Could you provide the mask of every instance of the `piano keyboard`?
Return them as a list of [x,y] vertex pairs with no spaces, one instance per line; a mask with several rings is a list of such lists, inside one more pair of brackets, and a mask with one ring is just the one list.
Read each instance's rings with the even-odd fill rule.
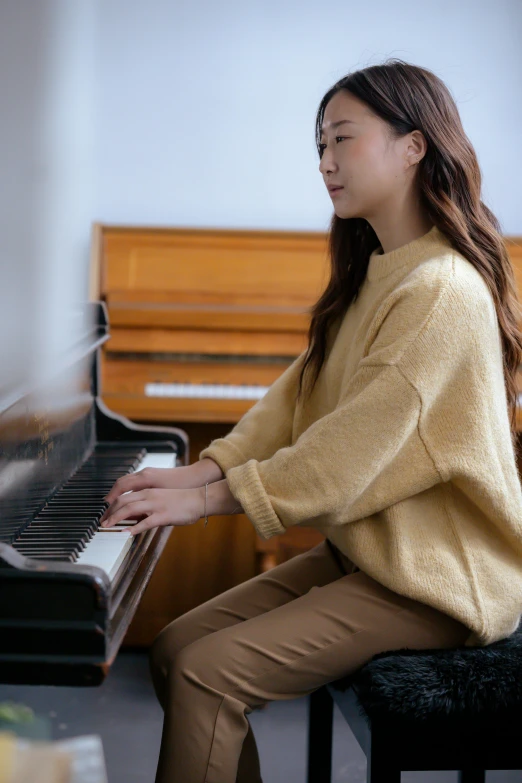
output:
[[100,567],[104,570],[112,583],[135,539],[129,532],[123,532],[123,528],[133,525],[135,521],[125,521],[109,529],[99,527],[99,520],[107,506],[103,499],[118,477],[147,467],[164,468],[176,467],[176,453],[147,453],[145,449],[127,446],[122,448],[99,445],[78,471],[67,481],[12,544],[13,548],[25,556],[36,559],[60,561]]
[[146,383],[145,388],[145,396],[154,397],[213,399],[257,400],[262,398],[270,387],[266,386],[250,385],[216,384],[165,383]]

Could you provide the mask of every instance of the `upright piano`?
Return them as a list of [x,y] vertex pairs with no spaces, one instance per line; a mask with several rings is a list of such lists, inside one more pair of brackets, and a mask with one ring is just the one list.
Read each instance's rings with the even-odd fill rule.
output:
[[107,506],[103,499],[118,477],[146,467],[174,467],[188,463],[188,439],[185,432],[177,428],[135,424],[107,408],[99,396],[100,349],[109,337],[106,307],[101,303],[92,303],[86,310],[77,340],[64,360],[39,388],[19,389],[0,400],[0,683],[98,685],[108,672],[172,528],[160,527],[134,536],[122,531],[126,524],[110,531],[100,529],[99,518]]
[[149,421],[235,424],[306,347],[310,309],[324,286],[327,271],[325,234],[318,232],[169,228],[97,225],[93,228],[92,297],[106,301],[112,335],[102,354],[102,397],[111,408],[131,418]]

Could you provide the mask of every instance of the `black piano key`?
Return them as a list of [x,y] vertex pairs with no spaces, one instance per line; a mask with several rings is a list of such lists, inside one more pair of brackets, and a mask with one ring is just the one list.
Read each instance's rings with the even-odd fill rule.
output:
[[51,543],[66,544],[71,544],[76,546],[82,551],[90,539],[87,536],[80,538],[73,533],[60,531],[52,533],[48,532],[40,534],[22,534],[15,542],[16,546],[23,544],[42,545]]
[[36,556],[20,552],[23,556],[33,559],[45,561],[69,562],[71,563],[75,562],[75,557],[71,554],[39,554]]
[[48,555],[56,552],[63,554],[73,555],[75,559],[85,550],[85,544],[68,546],[66,543],[62,544],[55,541],[48,541],[44,542],[39,542],[37,546],[15,545],[14,543],[12,547],[21,553],[28,555],[29,551],[32,556],[36,557],[40,555]]
[[89,510],[90,509],[98,509],[103,503],[101,500],[82,498],[76,500],[72,497],[66,499],[62,502],[52,502],[45,506],[40,513],[56,510],[74,508]]
[[50,525],[54,524],[59,525],[64,525],[79,526],[84,525],[90,527],[96,527],[99,521],[100,520],[93,515],[89,515],[85,514],[81,516],[68,515],[64,517],[57,515],[50,514],[35,518],[31,523],[31,525]]
[[84,548],[84,544],[74,539],[62,538],[56,539],[56,537],[43,535],[37,540],[24,540],[18,539],[12,544],[16,548],[25,548],[47,550],[45,549],[64,548],[73,551],[81,547]]
[[68,483],[80,480],[86,477],[98,478],[102,480],[109,476],[113,476],[119,474],[124,474],[135,469],[135,463],[119,464],[101,464],[86,466],[82,468],[68,478],[66,483]]
[[81,541],[84,537],[88,540],[92,537],[92,533],[94,532],[90,526],[78,525],[74,526],[70,525],[44,525],[40,526],[27,528],[21,536],[25,536],[27,532],[32,535],[42,535],[55,532],[58,535],[63,533],[65,534],[69,533],[75,536]]
[[71,519],[76,518],[82,518],[86,519],[90,516],[94,518],[99,512],[88,507],[87,508],[83,508],[76,506],[70,506],[72,507],[55,508],[42,511],[38,516],[38,519],[42,519],[52,517],[59,519],[70,517]]
[[93,495],[88,497],[86,497],[72,495],[51,501],[47,505],[42,508],[42,512],[48,510],[72,507],[85,508],[87,509],[92,508],[97,508],[105,503],[100,496]]
[[77,519],[55,519],[51,518],[34,520],[27,529],[31,528],[32,529],[59,528],[71,528],[79,531],[84,528],[86,531],[98,528],[98,521],[79,518]]
[[56,501],[50,500],[47,506],[55,502],[67,502],[74,499],[97,502],[101,502],[104,495],[102,491],[89,488],[87,491],[83,490],[68,490],[60,493]]
[[51,520],[39,520],[41,521],[31,523],[31,529],[36,530],[44,530],[48,529],[63,530],[76,530],[79,532],[84,531],[88,533],[93,533],[99,526],[98,522],[81,520],[81,519],[75,521],[61,520]]
[[99,520],[99,516],[92,514],[86,514],[80,515],[68,514],[65,516],[61,516],[58,514],[45,514],[34,519],[30,524],[62,524],[79,525],[84,524],[91,527],[97,525]]
[[38,520],[39,529],[43,529],[42,526],[44,524],[56,529],[60,528],[62,529],[68,527],[79,530],[84,529],[88,531],[94,531],[99,525],[99,521],[90,519],[82,518],[79,517],[75,519],[71,517],[62,518],[50,517]]
[[56,555],[61,556],[67,556],[71,557],[73,562],[77,558],[77,553],[65,547],[50,547],[46,549],[39,548],[19,547],[13,547],[17,551],[27,557],[33,557],[37,559],[40,555],[48,557]]
[[63,506],[57,505],[44,509],[35,519],[45,518],[54,516],[59,517],[70,514],[72,518],[77,518],[82,515],[85,520],[94,521],[98,520],[108,507],[108,504],[95,504],[88,506],[75,506],[71,504],[71,506]]
[[72,518],[81,516],[88,521],[97,520],[104,513],[105,508],[102,504],[76,505],[72,504],[63,506],[58,504],[43,509],[35,519],[43,519],[51,516],[62,517],[67,514],[70,514]]
[[31,541],[38,541],[39,539],[50,538],[60,541],[62,540],[66,541],[71,540],[76,541],[81,544],[86,544],[92,539],[96,531],[94,533],[85,530],[77,531],[69,529],[53,529],[48,530],[44,529],[31,532],[31,536],[35,537],[30,539],[21,537],[15,540],[24,542]]
[[96,503],[92,502],[79,502],[75,503],[71,501],[63,504],[58,503],[47,506],[40,512],[39,516],[45,514],[47,515],[57,513],[82,513],[86,516],[90,514],[96,515],[102,512],[102,508],[103,504],[100,502]]
[[79,530],[58,530],[54,528],[49,528],[45,530],[41,529],[24,531],[15,541],[21,542],[39,540],[46,538],[51,538],[67,540],[73,540],[79,542],[85,542],[89,540],[89,536],[87,531]]

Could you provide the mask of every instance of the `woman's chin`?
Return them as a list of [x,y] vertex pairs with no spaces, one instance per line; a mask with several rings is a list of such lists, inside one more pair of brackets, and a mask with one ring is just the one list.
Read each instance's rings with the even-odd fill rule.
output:
[[348,219],[353,218],[358,216],[354,211],[354,210],[342,205],[335,205],[334,212],[337,217],[343,219]]
[[334,212],[336,216],[342,219],[348,219],[363,218],[368,211],[364,205],[365,202],[360,198],[357,203],[353,196],[343,193],[343,196],[335,200],[333,204]]

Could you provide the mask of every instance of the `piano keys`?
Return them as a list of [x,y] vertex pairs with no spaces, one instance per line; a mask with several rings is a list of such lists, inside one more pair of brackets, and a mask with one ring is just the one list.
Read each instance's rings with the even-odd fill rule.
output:
[[257,385],[211,384],[169,383],[146,383],[144,392],[147,397],[159,397],[201,399],[259,400],[265,395],[270,387]]
[[[95,314],[94,325],[46,389],[23,390],[0,409],[0,653],[0,681],[12,683],[97,685],[105,678],[172,529],[165,526],[133,536],[122,529],[136,523],[132,520],[109,530],[100,529],[99,520],[107,506],[103,499],[119,476],[148,467],[166,468],[188,463],[188,438],[180,428],[138,425],[110,412],[99,398],[99,350],[109,336],[104,305],[90,306]],[[70,383],[71,376],[83,379],[79,385]]]
[[110,489],[119,477],[146,467],[169,468],[176,467],[175,453],[148,453],[145,448],[125,447],[118,445],[98,444],[89,458],[71,478],[62,487],[15,539],[12,544],[13,549],[27,557],[95,566],[105,571],[112,585],[116,584],[120,569],[131,547],[137,543],[130,533],[122,531],[136,522],[128,520],[107,530],[99,527],[98,522],[107,505],[101,499]]

